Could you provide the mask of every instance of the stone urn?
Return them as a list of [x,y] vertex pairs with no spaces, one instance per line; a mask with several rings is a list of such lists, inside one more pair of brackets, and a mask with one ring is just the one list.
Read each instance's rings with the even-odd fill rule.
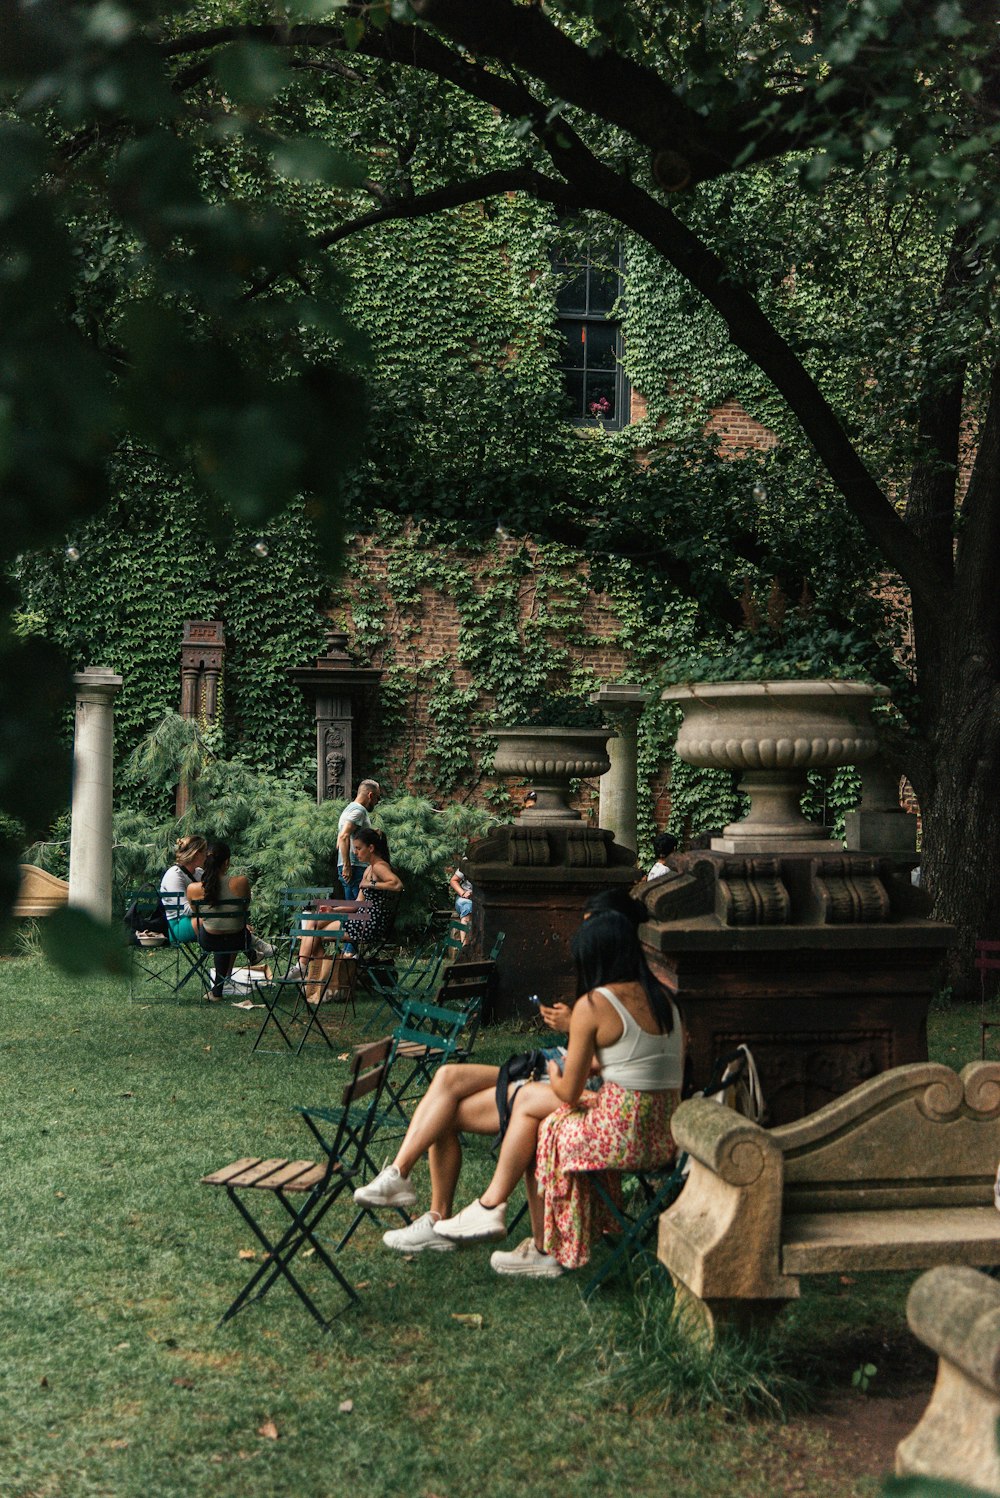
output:
[[663,700],[678,702],[684,716],[675,747],[680,758],[695,766],[741,771],[740,790],[749,795],[751,804],[745,818],[724,828],[721,838],[712,839],[712,848],[724,854],[830,848],[829,838],[802,815],[799,804],[809,771],[863,763],[878,754],[879,742],[869,714],[873,703],[890,695],[884,686],[844,680],[783,680],[759,682],[726,682],[671,686],[662,693]]
[[494,772],[499,776],[529,780],[537,796],[535,807],[524,811],[518,819],[522,822],[580,821],[582,816],[566,802],[571,780],[601,777],[611,768],[606,744],[614,731],[608,727],[592,728],[554,728],[524,726],[496,730],[498,745],[494,760]]

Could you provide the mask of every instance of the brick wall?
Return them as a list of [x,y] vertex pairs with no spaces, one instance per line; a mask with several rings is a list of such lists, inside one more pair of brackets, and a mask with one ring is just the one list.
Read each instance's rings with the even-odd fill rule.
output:
[[[438,798],[437,788],[420,767],[435,731],[427,705],[431,687],[421,684],[417,674],[426,662],[450,664],[455,687],[471,686],[470,672],[457,661],[460,618],[454,600],[442,591],[421,586],[418,606],[400,610],[391,594],[386,575],[390,551],[371,535],[355,539],[355,550],[363,556],[365,585],[375,587],[385,604],[388,636],[393,643],[391,651],[382,649],[364,663],[384,669],[391,662],[413,674],[414,688],[406,707],[406,722],[390,749],[387,773],[412,792]],[[630,679],[628,656],[616,642],[619,625],[609,598],[587,591],[580,613],[587,643],[568,646],[571,663],[597,682]],[[746,413],[735,400],[728,400],[712,413],[707,427],[720,433],[724,451],[742,452],[749,447],[767,447],[775,444],[776,436]],[[639,791],[652,798],[656,825],[666,826],[670,809],[667,765],[663,766],[650,784]],[[352,608],[358,598],[359,582],[347,576],[337,612],[356,650]],[[479,775],[478,766],[456,793],[457,799],[486,805],[486,794],[497,783]],[[477,554],[450,550],[449,559],[466,570],[478,592],[485,591],[484,559]],[[520,580],[517,613],[521,633],[537,608],[531,573]],[[587,815],[597,818],[597,784],[583,787],[574,804]],[[494,699],[483,693],[478,706],[488,722]],[[511,555],[520,545],[519,541],[500,542],[501,554]],[[646,402],[633,391],[632,414],[635,419]]]

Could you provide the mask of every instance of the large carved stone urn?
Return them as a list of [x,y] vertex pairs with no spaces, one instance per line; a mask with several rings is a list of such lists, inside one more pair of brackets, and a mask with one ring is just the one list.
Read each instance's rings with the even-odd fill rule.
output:
[[498,746],[494,760],[494,772],[503,777],[528,779],[536,793],[536,806],[521,813],[524,821],[580,821],[581,813],[569,807],[566,800],[572,780],[601,777],[611,766],[606,744],[612,731],[608,728],[550,728],[526,726],[496,730]]
[[580,922],[582,905],[595,892],[615,884],[630,886],[637,876],[634,851],[617,845],[612,832],[592,826],[565,802],[573,779],[600,777],[609,769],[607,743],[611,729],[521,727],[499,730],[494,769],[499,776],[530,780],[537,796],[536,806],[524,811],[513,823],[500,827],[474,847],[464,864],[475,890],[472,940],[468,952],[489,952],[500,932],[505,934],[495,995],[495,1017],[528,1019],[535,1013],[527,1001],[530,994],[568,1002],[576,997],[568,942]]
[[711,843],[714,850],[730,853],[830,846],[824,833],[802,815],[799,804],[808,771],[861,764],[877,755],[879,744],[869,713],[873,702],[889,695],[886,687],[853,681],[827,680],[786,680],[761,682],[727,682],[671,686],[663,693],[663,700],[676,701],[684,714],[676,745],[678,757],[695,766],[741,771],[740,789],[750,796],[750,809],[741,821],[731,824]]

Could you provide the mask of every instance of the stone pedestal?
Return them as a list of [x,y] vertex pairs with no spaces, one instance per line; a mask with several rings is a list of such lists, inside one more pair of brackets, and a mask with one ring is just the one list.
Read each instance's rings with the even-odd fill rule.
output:
[[470,956],[488,952],[500,930],[506,933],[491,1019],[531,1018],[538,1012],[525,1001],[536,993],[546,1000],[570,1002],[577,997],[568,943],[581,921],[582,906],[592,894],[617,884],[629,888],[637,875],[633,851],[619,846],[609,831],[591,828],[579,822],[526,820],[500,828],[474,847],[463,866],[474,886],[473,927],[467,952]]
[[845,816],[845,843],[849,850],[909,855],[915,861],[916,849],[917,818],[902,809],[899,793],[900,777],[878,758],[861,769],[862,794],[859,807]]
[[347,634],[332,630],[328,636],[327,652],[311,666],[289,670],[289,678],[313,698],[316,723],[317,801],[351,799],[355,785],[354,744],[354,721],[355,707],[363,693],[376,686],[381,679],[382,670],[355,666],[347,652]]
[[675,995],[684,1020],[694,1084],[704,1085],[716,1057],[745,1041],[758,1063],[770,1125],[788,1122],[813,1111],[872,1076],[903,1063],[926,1060],[926,1014],[953,927],[925,919],[926,900],[910,885],[908,871],[892,858],[841,853],[827,843],[827,850],[729,855],[717,852],[684,854],[675,860],[679,872],[643,888],[650,919],[639,931],[652,968]]
[[599,825],[612,832],[617,843],[634,851],[638,846],[637,829],[637,739],[638,719],[650,694],[640,688],[624,683],[607,683],[590,698],[591,702],[601,707],[608,722],[616,731],[606,747],[611,766],[600,782]]
[[122,685],[122,677],[105,668],[91,667],[73,676],[76,704],[69,886],[69,904],[89,911],[97,919],[107,922],[111,919],[112,901],[113,698]]

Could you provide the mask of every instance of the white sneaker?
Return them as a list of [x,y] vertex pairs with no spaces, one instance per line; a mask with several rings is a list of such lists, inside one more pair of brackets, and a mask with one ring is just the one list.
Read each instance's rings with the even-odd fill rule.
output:
[[518,1275],[545,1278],[555,1278],[561,1276],[563,1269],[551,1255],[538,1250],[532,1237],[529,1236],[512,1251],[506,1252],[498,1251],[491,1254],[490,1265],[495,1272],[502,1275]]
[[356,1189],[353,1194],[355,1202],[364,1205],[376,1206],[381,1205],[407,1207],[416,1204],[417,1196],[415,1190],[408,1178],[402,1176],[396,1166],[390,1164],[385,1167],[372,1181]]
[[434,1223],[438,1220],[431,1212],[427,1212],[406,1226],[383,1233],[383,1243],[388,1247],[399,1252],[418,1253],[426,1250],[437,1251],[454,1251],[455,1244],[434,1233]]
[[497,1241],[506,1237],[505,1215],[506,1203],[490,1208],[484,1207],[478,1199],[451,1218],[434,1223],[434,1232],[444,1238],[454,1241]]
[[261,938],[255,934],[251,934],[251,952],[252,958],[257,959],[269,958],[274,956],[274,946]]

